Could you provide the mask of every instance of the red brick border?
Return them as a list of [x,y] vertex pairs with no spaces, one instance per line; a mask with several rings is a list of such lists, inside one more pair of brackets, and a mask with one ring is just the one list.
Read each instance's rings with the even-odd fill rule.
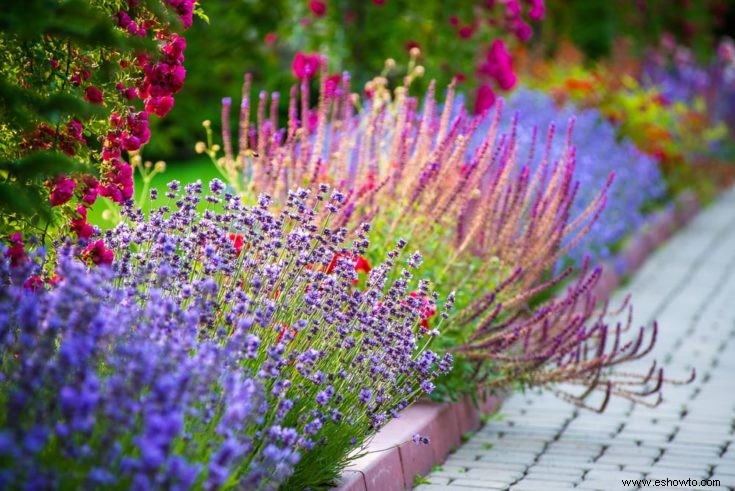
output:
[[[461,444],[464,433],[478,430],[481,426],[481,415],[493,413],[501,404],[503,397],[485,394],[481,397],[477,408],[469,396],[456,403],[440,403],[420,401],[402,411],[400,417],[391,421],[375,435],[367,449],[369,453],[353,462],[343,472],[336,491],[401,491],[412,488],[416,474],[425,475],[437,464],[443,463],[450,452]],[[608,298],[619,285],[622,278],[638,269],[652,252],[678,229],[687,224],[700,209],[700,203],[694,194],[688,191],[679,195],[672,206],[650,216],[645,225],[629,239],[618,257],[606,263],[602,276],[593,293],[599,298]],[[431,438],[431,445],[416,445],[410,440],[415,433]]]

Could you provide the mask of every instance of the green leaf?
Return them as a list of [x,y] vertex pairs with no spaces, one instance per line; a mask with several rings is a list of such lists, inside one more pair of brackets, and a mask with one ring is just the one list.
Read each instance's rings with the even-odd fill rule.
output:
[[53,151],[45,151],[43,152],[36,152],[18,161],[6,162],[0,163],[0,169],[6,170],[21,180],[40,178],[51,177],[61,174],[65,174],[84,169],[86,170],[83,165],[62,153]]

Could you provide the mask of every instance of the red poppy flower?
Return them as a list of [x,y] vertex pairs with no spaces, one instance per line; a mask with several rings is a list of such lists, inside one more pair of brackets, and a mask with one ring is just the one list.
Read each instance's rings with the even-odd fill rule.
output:
[[244,241],[243,234],[228,233],[228,237],[236,251],[238,255],[240,255],[243,247]]
[[[348,255],[350,254],[336,253],[328,265],[326,272],[327,274],[331,274],[334,270],[338,264],[338,260],[343,257],[353,260],[354,268],[356,272],[362,272],[368,274],[372,269],[367,259],[362,256],[358,256],[356,257]],[[358,284],[358,279],[353,280],[353,284]]]
[[419,298],[421,302],[420,310],[422,315],[420,325],[423,330],[428,331],[429,329],[429,319],[436,314],[436,305],[427,295],[417,291],[413,291],[409,293],[409,297],[415,298]]

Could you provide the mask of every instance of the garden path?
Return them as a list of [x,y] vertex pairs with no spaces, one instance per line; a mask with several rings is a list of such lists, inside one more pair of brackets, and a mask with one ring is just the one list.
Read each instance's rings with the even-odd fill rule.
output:
[[[515,394],[504,402],[498,419],[490,422],[447,459],[445,464],[426,477],[428,483],[417,486],[416,491],[448,490],[453,491],[503,490],[524,491],[566,489],[595,490],[663,488],[661,484],[672,489],[735,489],[735,189],[730,189],[713,205],[705,209],[684,229],[653,254],[628,285],[613,297],[613,306],[628,292],[632,292],[636,325],[658,319],[660,328],[657,344],[651,355],[663,363],[668,377],[685,379],[694,366],[697,372],[696,380],[689,385],[664,387],[664,401],[653,409],[624,400],[612,400],[603,415],[576,408],[547,393],[528,392]],[[652,479],[649,483],[639,482],[624,484],[627,479]],[[636,367],[645,370],[645,363]]]

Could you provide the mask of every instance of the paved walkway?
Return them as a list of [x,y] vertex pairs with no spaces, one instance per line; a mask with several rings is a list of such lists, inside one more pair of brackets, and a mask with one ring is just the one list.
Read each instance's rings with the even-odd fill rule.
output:
[[[549,394],[537,393],[515,394],[502,405],[500,421],[491,421],[428,477],[430,484],[419,485],[416,490],[478,491],[482,489],[523,491],[567,489],[599,490],[632,489],[735,489],[735,192],[734,188],[704,211],[651,257],[624,290],[632,292],[636,325],[658,319],[661,330],[653,356],[663,363],[669,377],[686,378],[692,367],[697,367],[697,380],[690,385],[665,387],[664,400],[657,408],[651,409],[622,400],[612,400],[604,415],[574,408]],[[650,483],[623,484],[624,479],[651,479]]]

